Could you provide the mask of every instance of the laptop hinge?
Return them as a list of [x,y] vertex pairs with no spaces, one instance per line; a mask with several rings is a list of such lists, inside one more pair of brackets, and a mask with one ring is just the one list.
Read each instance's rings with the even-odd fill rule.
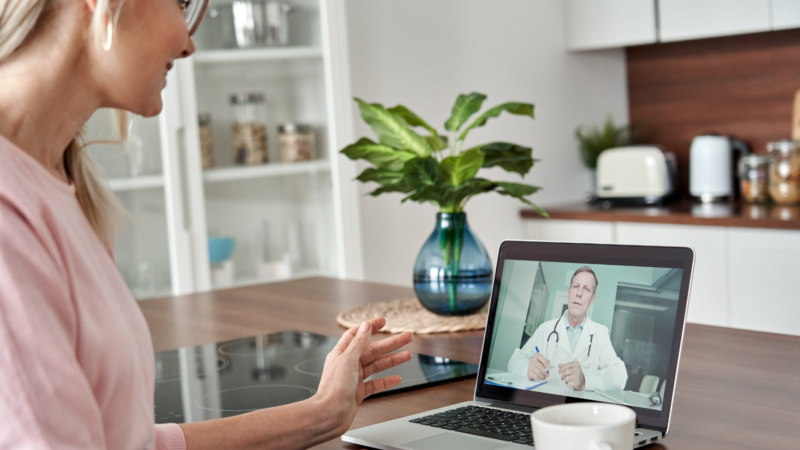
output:
[[538,409],[538,408],[522,406],[503,402],[494,402],[488,406],[494,407],[517,411],[525,413],[531,413]]

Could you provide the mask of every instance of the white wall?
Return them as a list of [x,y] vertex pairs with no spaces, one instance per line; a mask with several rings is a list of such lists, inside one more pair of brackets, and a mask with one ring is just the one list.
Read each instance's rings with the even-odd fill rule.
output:
[[[468,145],[501,139],[534,147],[534,157],[542,160],[524,180],[546,189],[532,198],[541,205],[578,201],[589,189],[590,175],[580,162],[573,132],[577,125],[600,123],[610,112],[617,121],[628,121],[624,51],[618,50],[569,54],[566,49],[559,0],[347,0],[347,14],[352,90],[354,96],[392,106],[400,102],[442,130],[457,94],[476,91],[488,94],[487,107],[507,101],[523,101],[535,103],[536,120],[504,115],[471,134]],[[417,253],[434,227],[436,207],[409,203],[400,205],[400,194],[363,198],[360,205],[365,274],[367,280],[411,286],[412,267]],[[522,238],[521,203],[495,194],[479,196],[467,205],[468,220],[494,260],[502,240]],[[480,175],[489,179],[519,180],[518,176],[494,169]],[[372,136],[371,130],[357,117],[355,136]],[[375,187],[370,185],[359,188],[365,194]]]

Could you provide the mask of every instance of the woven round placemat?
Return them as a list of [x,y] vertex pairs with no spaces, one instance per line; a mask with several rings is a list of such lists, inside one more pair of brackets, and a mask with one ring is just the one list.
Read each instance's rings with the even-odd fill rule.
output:
[[465,316],[439,316],[425,309],[416,298],[400,298],[359,306],[340,313],[337,317],[338,324],[346,328],[360,325],[363,321],[381,317],[386,318],[386,325],[380,332],[397,333],[408,331],[417,334],[426,334],[485,329],[488,312],[488,304],[477,313]]

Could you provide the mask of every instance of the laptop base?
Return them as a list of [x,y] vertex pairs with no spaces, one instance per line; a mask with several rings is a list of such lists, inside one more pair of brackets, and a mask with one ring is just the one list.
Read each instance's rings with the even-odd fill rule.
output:
[[[410,422],[412,420],[463,407],[474,406],[518,412],[515,408],[504,408],[496,403],[470,401],[448,406],[358,429],[349,431],[341,437],[342,441],[380,450],[436,450],[444,448],[457,448],[461,450],[529,450],[536,446],[520,444],[431,427]],[[633,449],[661,440],[662,436],[660,432],[641,428],[636,428]]]

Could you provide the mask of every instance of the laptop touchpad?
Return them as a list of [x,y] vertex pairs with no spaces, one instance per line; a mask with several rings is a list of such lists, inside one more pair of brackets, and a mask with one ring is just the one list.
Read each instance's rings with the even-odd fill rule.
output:
[[402,444],[402,447],[417,450],[439,450],[447,448],[456,448],[460,450],[494,450],[509,446],[507,442],[500,441],[496,442],[486,441],[458,433],[444,433],[435,436]]

